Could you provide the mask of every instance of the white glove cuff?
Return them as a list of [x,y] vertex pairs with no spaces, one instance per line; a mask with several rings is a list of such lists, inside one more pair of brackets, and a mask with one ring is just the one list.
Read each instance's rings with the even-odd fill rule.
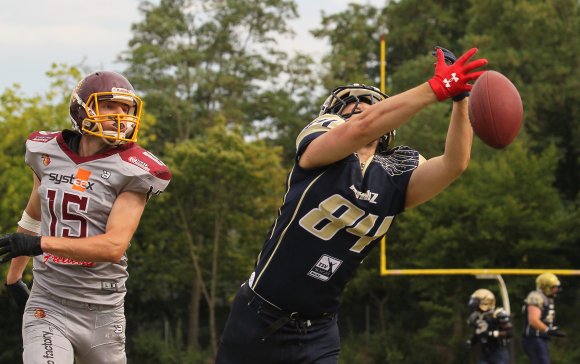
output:
[[24,210],[21,219],[18,223],[18,225],[22,228],[35,233],[38,235],[40,235],[41,226],[41,222],[38,220],[36,220],[29,215]]

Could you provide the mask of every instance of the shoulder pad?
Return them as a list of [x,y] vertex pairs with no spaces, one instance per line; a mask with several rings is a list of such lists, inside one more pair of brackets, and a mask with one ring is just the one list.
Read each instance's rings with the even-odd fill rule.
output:
[[156,177],[160,179],[169,181],[171,178],[171,174],[167,166],[158,158],[152,153],[134,144],[134,147],[126,149],[126,150],[120,153],[121,159],[128,163],[136,166]]
[[333,128],[338,125],[342,124],[346,122],[344,119],[337,115],[331,114],[325,114],[318,117],[308,124],[301,132],[298,136],[296,140],[296,148],[298,148],[302,140],[307,136],[314,133],[325,132]]
[[471,325],[476,323],[480,316],[481,315],[477,312],[472,312],[467,320],[467,322],[470,326]]
[[35,131],[28,136],[28,140],[34,142],[46,143],[47,142],[57,137],[57,136],[60,132],[37,131]]
[[374,160],[380,164],[391,176],[400,175],[414,170],[419,165],[420,155],[416,150],[406,146],[399,146],[389,150],[388,152],[375,155]]
[[531,291],[525,300],[526,305],[532,305],[541,308],[544,306],[545,302],[545,296],[539,292],[537,291]]

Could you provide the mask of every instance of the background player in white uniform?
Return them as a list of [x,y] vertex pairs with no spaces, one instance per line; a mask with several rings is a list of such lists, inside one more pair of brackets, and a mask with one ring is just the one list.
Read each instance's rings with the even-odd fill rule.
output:
[[127,79],[118,73],[104,71],[90,74],[78,83],[71,96],[70,111],[74,131],[32,133],[26,143],[26,162],[33,170],[34,186],[16,233],[0,236],[0,262],[12,261],[7,277],[7,287],[14,297],[27,297],[27,286],[20,280],[30,256],[33,256],[33,285],[23,316],[24,363],[47,363],[72,364],[75,359],[77,364],[126,363],[124,300],[128,275],[126,252],[150,196],[159,194],[167,187],[171,177],[168,168],[152,154],[135,144],[140,125],[142,102]]
[[[365,257],[387,231],[394,217],[405,209],[426,202],[442,191],[466,169],[469,161],[473,133],[468,119],[467,100],[463,97],[471,88],[470,82],[478,78],[484,71],[473,71],[486,64],[484,59],[468,62],[477,50],[472,49],[458,59],[448,50],[437,49],[436,73],[431,80],[389,99],[376,88],[362,85],[350,85],[335,89],[323,105],[320,116],[305,127],[298,137],[295,165],[288,177],[287,192],[270,236],[265,242],[254,271],[238,292],[220,342],[216,363],[337,363],[340,347],[336,316],[342,291]],[[394,130],[427,106],[448,98],[454,98],[451,120],[447,135],[444,154],[421,163],[419,152],[407,147],[387,148],[388,142]]]

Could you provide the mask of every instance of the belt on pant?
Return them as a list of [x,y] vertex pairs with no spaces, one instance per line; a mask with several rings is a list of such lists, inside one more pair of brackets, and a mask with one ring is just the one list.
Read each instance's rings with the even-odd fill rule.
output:
[[47,298],[62,305],[74,308],[78,308],[85,309],[91,311],[105,311],[110,310],[121,305],[108,305],[89,303],[71,300],[57,296],[51,293],[44,289],[39,289],[42,293],[43,297]]
[[294,312],[282,309],[271,303],[262,297],[250,288],[247,282],[242,287],[242,293],[247,302],[247,306],[254,308],[258,313],[262,312],[277,318],[264,332],[261,339],[263,342],[269,336],[290,322],[294,323],[299,332],[305,331],[308,327],[312,326],[312,323],[322,319],[328,320],[334,318],[336,314],[334,313],[325,313],[317,316],[303,315],[298,312]]

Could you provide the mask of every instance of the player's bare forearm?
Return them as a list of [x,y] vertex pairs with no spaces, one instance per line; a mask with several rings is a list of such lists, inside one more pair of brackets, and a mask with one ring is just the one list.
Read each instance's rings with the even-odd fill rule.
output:
[[444,156],[443,160],[450,176],[455,174],[455,178],[459,176],[467,167],[470,159],[471,150],[473,138],[473,131],[469,121],[468,110],[468,103],[467,98],[458,102],[454,102],[450,123],[446,139]]
[[20,257],[16,257],[11,260],[9,269],[7,274],[6,281],[7,284],[13,284],[22,278],[24,272],[28,264],[30,257],[26,256],[22,256]]
[[117,199],[109,216],[106,233],[84,238],[76,238],[43,236],[41,244],[43,252],[52,254],[60,257],[72,259],[80,261],[103,262],[118,262],[126,251],[133,235],[138,226],[140,219],[145,207],[146,197],[141,194],[130,192],[123,192]]
[[407,122],[411,117],[430,104],[437,102],[437,98],[428,84],[425,83],[414,88],[384,100],[364,109],[361,113],[353,115],[347,122],[332,129],[312,142],[302,156],[300,162],[302,168],[312,168],[327,165],[342,159],[377,139],[386,133],[397,128]]
[[541,313],[542,315],[541,309],[535,306],[529,304],[528,309],[528,321],[531,326],[537,330],[544,332],[548,329],[548,327],[545,323],[541,321]]
[[399,127],[408,121],[411,117],[430,104],[437,102],[437,98],[427,83],[425,83],[414,88],[397,95],[391,97],[376,104],[364,111],[360,114],[353,117],[354,121],[365,124],[365,126],[369,131],[368,142],[376,139],[384,134]]
[[444,154],[440,156],[432,158],[421,164],[416,168],[412,175],[407,189],[405,206],[408,208],[419,205],[431,199],[441,192],[453,182],[468,167],[473,136],[473,132],[470,125],[467,113],[467,101],[455,102],[447,135]]
[[118,262],[128,247],[130,241],[117,237],[113,237],[107,234],[103,234],[85,238],[72,238],[43,236],[41,241],[41,246],[44,253],[49,253],[59,257],[72,259],[78,261],[103,262]]

